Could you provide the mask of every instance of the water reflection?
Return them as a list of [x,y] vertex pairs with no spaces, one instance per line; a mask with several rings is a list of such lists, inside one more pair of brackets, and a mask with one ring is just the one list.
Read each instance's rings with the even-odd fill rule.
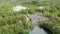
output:
[[39,27],[40,26],[35,26],[31,32],[28,34],[48,34],[44,29]]

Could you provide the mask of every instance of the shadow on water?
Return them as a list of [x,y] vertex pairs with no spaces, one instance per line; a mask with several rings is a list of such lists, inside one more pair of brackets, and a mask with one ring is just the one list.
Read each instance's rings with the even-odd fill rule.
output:
[[49,34],[53,34],[52,33],[50,30],[43,27],[45,31]]

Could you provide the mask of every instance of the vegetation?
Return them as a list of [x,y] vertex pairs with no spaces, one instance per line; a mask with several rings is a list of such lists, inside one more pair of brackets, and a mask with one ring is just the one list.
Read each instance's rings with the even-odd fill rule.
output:
[[[42,14],[42,16],[49,18],[49,20],[45,22],[44,21],[40,21],[40,25],[39,26],[44,28],[49,31],[53,34],[60,34],[60,2],[49,2],[45,1],[41,2],[34,0],[36,1],[24,2],[19,2],[9,3],[11,2],[4,4],[3,2],[2,4],[0,3],[1,4],[0,7],[0,34],[27,34],[29,33],[30,30],[32,30],[34,25],[33,25],[31,20],[27,20],[26,17],[28,14],[34,14],[36,12],[41,12]],[[23,10],[16,12],[18,11],[15,12],[12,10],[13,6],[18,6],[16,5],[21,5],[29,8],[30,9]],[[40,6],[44,6],[44,9],[39,9]],[[27,31],[26,32],[26,30],[27,30]],[[28,32],[28,33],[27,33],[27,32]]]

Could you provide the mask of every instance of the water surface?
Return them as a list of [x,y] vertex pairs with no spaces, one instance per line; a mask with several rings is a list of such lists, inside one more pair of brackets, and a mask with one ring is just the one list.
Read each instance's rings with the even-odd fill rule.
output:
[[32,31],[31,30],[29,34],[48,34],[44,29],[39,27],[40,26],[34,26],[33,30]]

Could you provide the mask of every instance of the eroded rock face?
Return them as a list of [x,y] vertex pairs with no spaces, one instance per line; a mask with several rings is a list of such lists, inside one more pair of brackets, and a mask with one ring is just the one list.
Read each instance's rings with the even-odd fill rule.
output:
[[18,11],[27,9],[27,7],[21,6],[22,5],[13,7],[13,11]]
[[36,14],[28,14],[28,17],[32,19],[33,23],[36,25],[38,25],[39,21],[47,21],[49,19],[47,18],[42,16],[42,14],[38,12],[34,13]]

